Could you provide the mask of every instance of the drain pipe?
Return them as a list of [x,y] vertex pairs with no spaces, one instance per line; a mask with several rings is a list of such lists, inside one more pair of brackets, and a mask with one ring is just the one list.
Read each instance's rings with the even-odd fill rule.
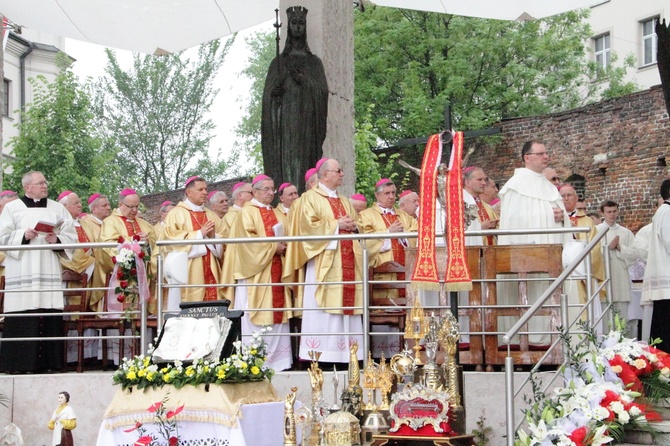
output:
[[22,53],[19,59],[20,61],[20,109],[22,113],[25,109],[26,99],[26,66],[26,59],[32,52],[36,46],[32,42],[28,42],[28,49]]

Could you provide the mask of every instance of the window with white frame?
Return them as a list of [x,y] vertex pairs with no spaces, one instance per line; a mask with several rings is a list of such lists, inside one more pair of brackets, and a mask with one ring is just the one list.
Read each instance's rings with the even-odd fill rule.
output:
[[642,62],[643,66],[657,63],[657,37],[655,31],[655,24],[656,18],[652,18],[642,22],[642,47],[643,51],[642,58]]
[[7,117],[9,117],[9,96],[10,88],[11,84],[9,80],[5,79],[3,79],[3,89],[2,93],[3,95],[3,99],[2,116]]
[[600,69],[605,70],[609,67],[610,63],[610,35],[611,34],[607,33],[594,38],[595,58],[597,64]]

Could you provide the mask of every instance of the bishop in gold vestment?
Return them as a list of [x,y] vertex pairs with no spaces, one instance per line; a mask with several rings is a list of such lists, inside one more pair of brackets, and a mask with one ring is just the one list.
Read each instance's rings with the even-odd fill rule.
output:
[[[359,243],[350,241],[306,241],[301,243],[290,243],[286,254],[287,263],[284,273],[284,277],[290,277],[303,265],[299,263],[306,258],[305,288],[304,293],[302,332],[309,334],[301,336],[299,355],[301,359],[309,359],[308,350],[322,351],[321,359],[326,362],[349,362],[349,345],[355,342],[362,344],[362,310],[342,307],[362,307],[362,285],[348,284],[332,284],[328,282],[361,281],[362,254]],[[336,190],[341,183],[344,173],[335,159],[323,159],[317,165],[319,185],[300,197],[300,210],[296,213],[290,233],[304,236],[346,234],[357,231],[356,215],[347,197],[341,197]],[[312,335],[308,333],[331,333],[323,336]],[[361,361],[364,354],[359,352]]]

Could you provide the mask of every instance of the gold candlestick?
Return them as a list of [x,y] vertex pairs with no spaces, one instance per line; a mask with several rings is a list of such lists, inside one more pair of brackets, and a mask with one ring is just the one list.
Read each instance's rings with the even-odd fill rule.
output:
[[366,405],[363,406],[364,410],[369,410],[373,411],[376,410],[376,405],[373,396],[373,391],[377,388],[378,374],[376,365],[372,357],[372,352],[370,351],[368,355],[367,363],[364,369],[363,374],[364,377],[363,386],[366,390],[367,388],[368,401]]
[[411,309],[407,314],[405,338],[414,339],[414,344],[413,348],[414,352],[414,363],[417,365],[422,365],[420,357],[420,352],[421,348],[419,342],[424,335],[427,328],[424,311],[417,296]]

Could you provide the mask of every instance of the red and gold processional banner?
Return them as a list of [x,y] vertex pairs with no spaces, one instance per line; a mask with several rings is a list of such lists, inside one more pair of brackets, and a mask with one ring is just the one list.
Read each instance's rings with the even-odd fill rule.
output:
[[[416,263],[411,280],[412,286],[418,289],[440,290],[439,277],[437,269],[435,240],[436,228],[436,213],[438,192],[437,187],[438,168],[442,154],[442,134],[437,134],[430,137],[426,146],[422,163],[420,183],[420,209]],[[461,165],[463,146],[463,132],[454,132],[453,137],[453,145],[446,177],[446,223],[445,233],[447,256],[447,267],[444,274],[446,291],[472,290],[472,285],[465,254],[464,231],[464,214]]]

